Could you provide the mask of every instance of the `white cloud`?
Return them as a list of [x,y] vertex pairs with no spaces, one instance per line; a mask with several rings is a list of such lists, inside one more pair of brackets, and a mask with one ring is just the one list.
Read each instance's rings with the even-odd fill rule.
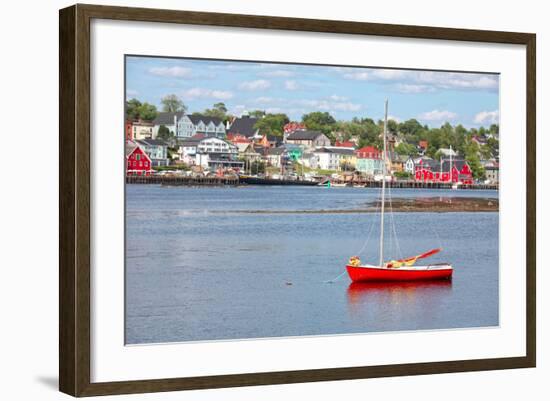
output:
[[227,100],[233,98],[233,93],[229,91],[215,90],[203,88],[193,88],[183,91],[181,94],[182,98],[189,100],[199,98],[206,98],[222,100]]
[[285,84],[285,89],[292,91],[298,89],[298,85],[296,81],[292,80],[286,80],[284,86]]
[[460,73],[433,71],[419,71],[403,70],[381,69],[354,69],[346,71],[342,70],[344,78],[366,81],[364,80],[373,81],[392,82],[396,83],[395,88],[399,91],[405,93],[413,93],[430,92],[440,89],[483,90],[497,90],[499,82],[498,75],[473,73]]
[[349,102],[336,102],[328,100],[299,100],[298,104],[320,110],[329,111],[357,111],[361,109],[361,105]]
[[279,69],[280,70],[276,70],[261,72],[259,75],[267,77],[291,77],[295,75],[295,73],[291,71],[287,70],[283,70]]
[[369,72],[364,71],[362,72],[358,72],[348,73],[344,74],[344,77],[349,79],[358,80],[367,80],[371,79],[371,76]]
[[414,80],[422,83],[434,85],[436,87],[446,89],[498,89],[498,77],[495,75],[468,73],[452,73],[444,72],[420,71],[414,73]]
[[334,94],[328,97],[334,101],[346,101],[348,98],[344,96],[341,96]]
[[254,102],[256,103],[263,104],[267,104],[272,103],[279,100],[271,97],[257,97]]
[[408,94],[423,93],[428,92],[432,92],[436,89],[427,85],[417,84],[413,84],[399,83],[394,86],[394,87],[398,92]]
[[148,69],[149,73],[158,76],[176,78],[186,78],[192,76],[192,70],[189,68],[177,66],[171,67],[155,67]]
[[436,110],[438,109],[420,114],[419,117],[421,120],[432,121],[437,121],[452,120],[456,118],[457,114],[453,112],[444,110]]
[[498,110],[493,110],[495,111],[483,111],[476,114],[474,118],[474,122],[480,124],[495,124],[499,122],[499,114]]
[[258,80],[243,82],[239,85],[239,88],[243,90],[248,90],[250,91],[268,89],[271,85],[270,81],[265,80],[262,79]]
[[392,80],[401,79],[406,77],[408,71],[401,70],[385,69],[375,69],[377,70],[372,70],[372,75],[373,77],[382,79],[387,80]]
[[134,97],[138,95],[140,93],[136,90],[131,89],[127,89],[126,94],[127,97]]

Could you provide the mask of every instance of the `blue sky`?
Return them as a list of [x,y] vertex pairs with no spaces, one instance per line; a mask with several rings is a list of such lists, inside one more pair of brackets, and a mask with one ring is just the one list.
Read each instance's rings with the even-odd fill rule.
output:
[[126,61],[126,97],[154,104],[160,109],[160,99],[167,94],[175,94],[181,98],[188,108],[188,112],[200,112],[218,102],[224,102],[231,114],[240,115],[246,111],[259,109],[274,113],[284,112],[293,120],[300,120],[303,114],[314,111],[328,111],[338,120],[349,120],[354,117],[369,117],[377,120],[383,118],[383,99],[389,99],[389,116],[399,121],[415,118],[433,128],[447,121],[454,125],[461,124],[467,127],[487,126],[498,121],[499,95],[499,77],[494,74],[438,72],[375,68],[337,67],[268,63],[127,56]]

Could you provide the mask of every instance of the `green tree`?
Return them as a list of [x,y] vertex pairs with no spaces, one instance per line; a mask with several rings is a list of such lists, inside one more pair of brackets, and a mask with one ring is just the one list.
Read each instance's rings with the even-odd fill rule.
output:
[[145,120],[151,120],[155,119],[158,113],[157,112],[156,106],[150,104],[146,102],[142,103],[134,98],[126,102],[126,118],[134,120],[140,119]]
[[253,118],[257,118],[258,119],[264,117],[266,114],[266,112],[262,110],[256,110],[249,112],[249,116]]
[[401,133],[408,139],[414,138],[423,128],[421,124],[415,119],[409,119],[399,124],[398,129],[400,133]]
[[141,119],[150,121],[155,119],[158,113],[156,108],[157,107],[146,102],[139,107],[139,116]]
[[302,116],[302,121],[307,128],[307,129],[319,131],[323,132],[327,136],[331,135],[332,132],[336,126],[336,120],[327,112],[317,112],[319,111],[306,114]]
[[165,96],[161,99],[162,109],[165,112],[186,112],[187,108],[186,106],[180,98],[174,94],[170,94]]
[[465,145],[465,159],[468,163],[472,171],[472,174],[475,179],[483,179],[485,176],[485,171],[483,167],[480,162],[478,151],[478,147],[475,143],[470,140],[468,144]]
[[157,138],[163,140],[168,141],[173,138],[174,138],[174,133],[168,129],[165,125],[160,125],[157,135]]
[[269,135],[282,136],[284,127],[290,121],[287,115],[282,113],[272,114],[266,114],[266,115],[257,121],[254,127],[259,130],[260,134],[265,135]]
[[139,119],[139,109],[142,105],[140,101],[135,98],[133,98],[126,102],[126,116],[128,119],[135,120]]
[[209,117],[213,117],[218,118],[224,121],[227,119],[227,108],[223,102],[219,102],[219,103],[214,104],[212,108],[210,109],[206,109],[202,114]]
[[403,142],[401,143],[395,147],[395,152],[400,155],[413,155],[417,153],[416,145],[415,147],[414,145],[407,143]]

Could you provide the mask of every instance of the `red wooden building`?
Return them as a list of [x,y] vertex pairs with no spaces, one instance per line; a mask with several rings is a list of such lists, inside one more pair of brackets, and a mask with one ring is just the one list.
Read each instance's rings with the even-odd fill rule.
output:
[[468,163],[464,160],[445,160],[438,162],[434,160],[426,159],[420,159],[415,165],[415,181],[442,183],[452,183],[473,184],[472,172]]
[[126,141],[126,175],[149,175],[153,172],[151,160],[147,154],[143,151],[144,150],[132,141]]
[[372,159],[381,159],[382,157],[382,152],[376,148],[372,146],[365,146],[355,151],[357,158]]
[[133,134],[133,121],[129,120],[126,120],[125,123],[125,136],[127,141],[130,141],[134,139]]

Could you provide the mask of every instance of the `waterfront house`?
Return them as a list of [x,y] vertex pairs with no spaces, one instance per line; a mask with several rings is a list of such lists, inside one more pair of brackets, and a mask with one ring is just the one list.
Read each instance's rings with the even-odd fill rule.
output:
[[168,144],[162,140],[154,139],[143,139],[134,141],[141,147],[151,160],[152,166],[167,166],[169,163],[167,148],[168,150]]
[[242,169],[244,166],[244,162],[239,160],[238,159],[239,152],[237,146],[226,140],[215,137],[206,137],[199,140],[198,144],[196,145],[195,164],[205,168],[215,169],[222,168],[227,168]]
[[270,166],[279,168],[282,164],[282,160],[284,153],[285,155],[286,149],[283,147],[273,147],[268,149],[267,148],[265,157],[268,164]]
[[235,118],[231,123],[227,131],[227,135],[240,135],[245,137],[249,139],[260,139],[261,137],[259,131],[255,126],[259,119],[251,117],[245,114],[239,118]]
[[177,150],[179,160],[189,165],[194,165],[196,160],[197,147],[200,142],[202,138],[200,139],[190,138],[182,140],[179,143]]
[[325,170],[333,170],[338,171],[342,170],[346,171],[353,170],[356,164],[356,159],[355,152],[351,149],[332,147],[325,147],[316,149],[311,153],[315,159],[312,161],[312,157],[309,158],[309,164],[315,163],[317,164],[317,168]]
[[415,173],[415,164],[414,159],[410,156],[405,156],[406,158],[403,165],[403,170],[408,173],[412,175]]
[[133,140],[139,140],[143,139],[152,138],[153,134],[153,130],[154,124],[150,121],[139,120],[132,121],[131,136]]
[[286,143],[304,146],[304,147],[312,149],[315,148],[329,146],[331,145],[330,141],[328,137],[322,133],[318,131],[303,130],[299,130],[289,134],[286,138]]
[[496,165],[485,166],[485,177],[488,182],[494,184],[498,184],[499,182],[499,167],[500,166]]
[[356,164],[355,166],[356,170],[370,177],[377,175],[382,174],[383,167],[382,152],[376,148],[372,146],[366,146],[361,148],[356,151]]
[[442,183],[454,183],[473,184],[472,172],[467,162],[461,159],[446,160],[442,159],[440,162],[427,158],[421,158],[415,166],[415,181]]
[[126,175],[150,175],[152,172],[152,165],[151,160],[142,148],[132,141],[127,141],[125,146],[126,166]]

